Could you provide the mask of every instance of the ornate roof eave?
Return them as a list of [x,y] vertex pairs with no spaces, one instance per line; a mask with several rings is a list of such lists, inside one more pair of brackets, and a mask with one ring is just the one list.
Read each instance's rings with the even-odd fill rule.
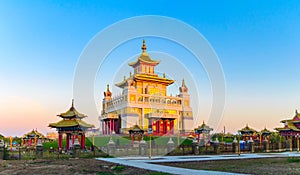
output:
[[37,136],[39,138],[45,138],[45,136],[41,133],[36,130],[33,130],[28,133],[23,135],[23,138],[28,138],[33,136],[33,134],[35,138]]
[[[160,60],[152,60],[147,53],[142,53],[138,58],[136,61],[128,63],[128,65],[133,67],[137,65],[137,64],[143,62],[141,63],[146,63],[154,66],[158,65],[160,62]],[[145,59],[145,57],[148,57],[148,59]]]
[[143,128],[142,130],[137,124],[135,125],[129,129],[129,131],[138,132],[144,132]]
[[203,122],[205,121],[203,121],[202,125],[201,125],[197,128],[195,128],[195,130],[204,131],[202,130],[211,131],[214,129],[212,128],[211,128],[207,125]]
[[156,76],[144,74],[136,74],[135,73],[134,78],[135,81],[140,80],[145,80],[150,81],[159,82],[169,85],[173,84],[176,81],[174,80],[169,79]]
[[300,130],[300,129],[296,129],[286,128],[276,128],[274,129],[280,132],[281,131],[294,131],[299,132]]
[[126,87],[128,84],[128,82],[129,78],[125,79],[124,80],[120,82],[115,84],[115,86],[122,88]]
[[265,127],[262,131],[261,129],[261,133],[264,134],[270,134],[272,132],[267,129]]
[[141,46],[142,52],[140,56],[139,56],[137,60],[128,64],[129,66],[133,66],[133,67],[137,64],[141,62],[142,62],[156,66],[156,65],[160,63],[160,61],[156,60],[152,60],[148,53],[146,53],[146,49],[147,49],[146,45],[146,41],[144,40],[143,39],[142,48]]
[[81,120],[74,119],[72,120],[62,120],[58,122],[54,123],[50,123],[48,127],[55,128],[59,128],[74,127],[79,126],[83,128],[91,128],[95,126],[91,124],[89,124]]
[[240,130],[237,131],[241,132],[257,132],[257,131],[249,127],[247,123],[246,127],[245,127]]

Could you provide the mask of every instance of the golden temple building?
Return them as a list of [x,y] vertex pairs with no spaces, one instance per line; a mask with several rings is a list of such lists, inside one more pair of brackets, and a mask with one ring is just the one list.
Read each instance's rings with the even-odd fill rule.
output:
[[167,96],[167,87],[176,81],[167,78],[166,75],[160,76],[155,72],[155,68],[160,62],[160,61],[152,59],[146,51],[146,44],[143,40],[142,51],[136,61],[129,63],[129,64],[134,70],[134,74],[130,73],[129,78],[124,77],[124,80],[114,85],[122,89],[122,94],[118,96],[113,97],[110,91],[109,85],[107,85],[107,89],[104,93],[104,98],[102,102],[102,109],[100,117],[99,115],[100,127],[100,132],[103,134],[114,134],[127,133],[132,126],[137,125],[144,130],[151,128],[154,134],[158,135],[193,132],[193,114],[192,109],[190,106],[190,96],[188,92],[188,88],[183,79],[181,87],[179,87],[179,94],[175,96]]

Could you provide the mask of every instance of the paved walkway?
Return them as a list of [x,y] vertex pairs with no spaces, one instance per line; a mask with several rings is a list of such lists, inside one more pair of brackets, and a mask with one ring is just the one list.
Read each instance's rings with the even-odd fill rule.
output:
[[99,160],[130,166],[155,171],[173,174],[190,175],[224,175],[228,175],[239,174],[237,173],[231,173],[214,171],[202,170],[196,170],[184,168],[174,167],[155,164],[150,163],[169,162],[177,162],[200,161],[221,160],[240,159],[259,158],[282,157],[300,157],[300,153],[294,152],[284,152],[282,153],[271,153],[249,154],[241,154],[239,157],[237,154],[223,155],[209,155],[187,156],[171,156],[153,157],[151,160],[147,157],[133,157],[111,158],[96,158]]

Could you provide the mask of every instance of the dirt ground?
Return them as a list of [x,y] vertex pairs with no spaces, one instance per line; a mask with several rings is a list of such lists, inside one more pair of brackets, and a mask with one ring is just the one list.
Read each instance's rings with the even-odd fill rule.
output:
[[300,175],[300,158],[263,158],[261,159],[254,159],[232,160],[227,160],[209,161],[187,162],[164,163],[158,163],[160,164],[170,166],[186,168],[193,169],[210,170],[228,172],[243,173],[247,174],[268,175]]
[[4,175],[13,174],[18,175],[29,174],[33,175],[34,174],[48,174],[63,175],[86,174],[106,175],[113,174],[141,174],[145,175],[155,173],[155,172],[137,168],[119,165],[98,160],[92,159],[79,159],[57,160],[0,160],[0,175]]

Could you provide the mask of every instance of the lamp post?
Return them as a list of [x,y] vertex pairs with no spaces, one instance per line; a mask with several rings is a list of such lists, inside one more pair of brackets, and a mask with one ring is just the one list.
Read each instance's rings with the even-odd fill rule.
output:
[[260,148],[262,151],[262,132],[260,132]]
[[149,158],[151,161],[152,155],[152,142],[151,137],[153,132],[152,128],[148,128],[148,133],[150,137],[150,141],[149,146],[150,150],[149,151]]

